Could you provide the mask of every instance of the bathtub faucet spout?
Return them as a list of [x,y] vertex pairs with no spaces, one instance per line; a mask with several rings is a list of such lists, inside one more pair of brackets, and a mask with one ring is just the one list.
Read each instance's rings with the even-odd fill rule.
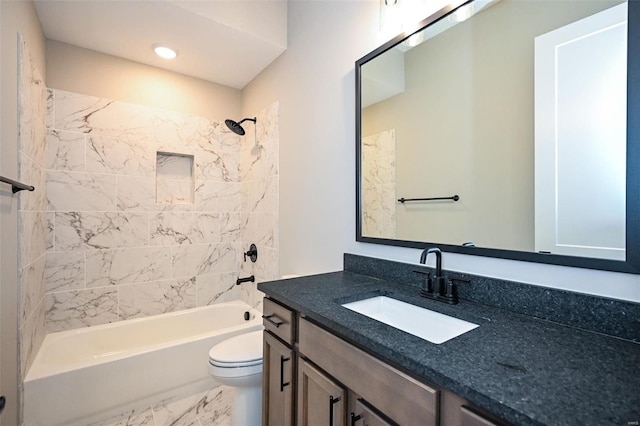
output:
[[255,278],[254,275],[251,275],[251,276],[244,278],[238,278],[236,284],[237,285],[239,285],[246,282],[255,282]]

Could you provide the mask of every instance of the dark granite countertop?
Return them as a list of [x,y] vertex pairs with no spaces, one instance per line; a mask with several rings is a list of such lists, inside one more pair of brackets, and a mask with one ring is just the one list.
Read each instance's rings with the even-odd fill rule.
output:
[[[453,392],[482,408],[516,425],[637,425],[640,420],[640,344],[492,307],[465,301],[453,306],[419,297],[416,288],[352,272],[338,272],[260,283],[257,287],[268,296],[296,310],[340,337],[402,370],[435,385]],[[441,344],[434,344],[342,307],[341,304],[377,295],[384,295],[481,325],[475,329]]]

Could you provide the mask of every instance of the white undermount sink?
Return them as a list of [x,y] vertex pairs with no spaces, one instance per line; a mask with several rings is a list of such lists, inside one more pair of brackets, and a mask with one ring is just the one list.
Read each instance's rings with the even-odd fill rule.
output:
[[385,296],[379,296],[344,304],[342,306],[366,316],[436,344],[440,344],[476,328],[477,324],[458,319]]

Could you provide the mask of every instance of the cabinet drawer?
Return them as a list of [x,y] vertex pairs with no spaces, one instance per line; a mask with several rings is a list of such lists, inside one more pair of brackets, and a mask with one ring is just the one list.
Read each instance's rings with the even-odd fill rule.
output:
[[295,318],[294,312],[289,309],[266,298],[265,297],[263,307],[263,323],[266,329],[290,345],[293,345],[295,334],[294,322]]
[[395,422],[401,425],[436,425],[438,418],[438,391],[421,383],[311,323],[302,317],[299,321],[299,351],[321,368],[344,384],[348,388],[352,390]]

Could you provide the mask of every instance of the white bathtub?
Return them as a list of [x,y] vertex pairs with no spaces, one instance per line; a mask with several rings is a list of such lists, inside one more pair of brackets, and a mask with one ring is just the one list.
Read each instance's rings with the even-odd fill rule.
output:
[[[45,338],[24,383],[24,422],[25,426],[82,425],[110,414],[117,414],[119,409],[144,403],[177,389],[212,379],[207,371],[209,349],[218,342],[235,335],[263,328],[260,313],[240,300],[215,305],[81,329],[49,334]],[[244,315],[248,310],[251,318],[245,322]]]

